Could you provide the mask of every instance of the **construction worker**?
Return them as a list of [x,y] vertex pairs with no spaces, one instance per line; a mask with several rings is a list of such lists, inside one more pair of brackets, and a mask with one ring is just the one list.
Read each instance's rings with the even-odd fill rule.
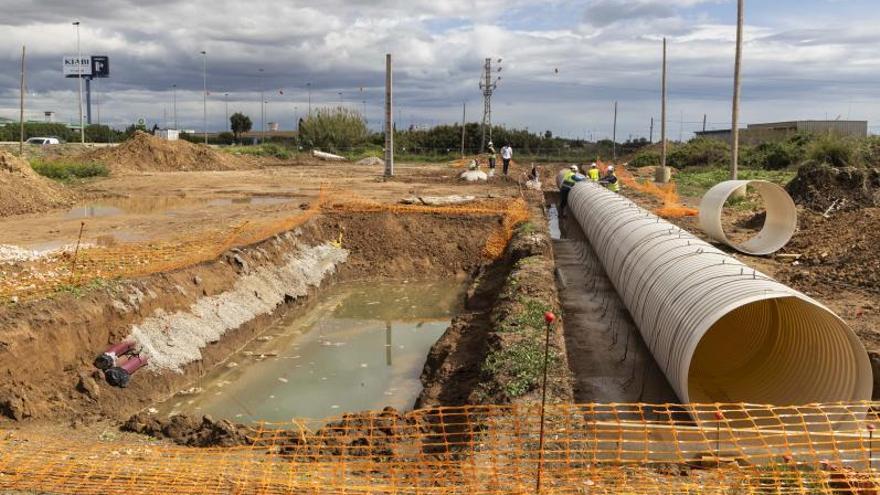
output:
[[597,163],[593,161],[588,172],[589,179],[593,182],[598,182],[600,179],[600,172]]
[[571,165],[569,170],[566,170],[563,176],[560,191],[559,218],[564,218],[569,194],[572,188],[579,182],[586,180],[586,177],[579,173],[577,165]]
[[606,172],[605,176],[600,179],[599,183],[608,189],[613,192],[619,193],[620,189],[620,185],[619,180],[615,173],[613,165],[609,165]]
[[513,150],[509,143],[506,143],[501,150],[501,154],[503,165],[503,174],[508,175],[509,166],[513,156]]
[[492,141],[489,141],[488,144],[488,159],[487,157],[489,172],[490,177],[494,176],[496,165],[496,151]]

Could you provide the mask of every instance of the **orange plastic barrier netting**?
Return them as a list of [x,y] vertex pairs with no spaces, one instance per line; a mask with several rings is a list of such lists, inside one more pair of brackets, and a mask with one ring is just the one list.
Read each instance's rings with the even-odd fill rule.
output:
[[0,278],[0,301],[36,299],[64,290],[76,291],[81,287],[101,281],[136,277],[175,270],[215,259],[231,248],[250,245],[300,226],[324,211],[393,212],[397,213],[478,216],[498,216],[503,219],[498,229],[487,242],[484,253],[488,258],[499,257],[511,236],[515,225],[529,216],[524,200],[497,199],[475,202],[463,205],[437,206],[386,204],[360,198],[348,193],[331,195],[348,199],[332,202],[325,199],[329,196],[322,187],[319,198],[306,209],[282,218],[250,220],[228,232],[211,230],[180,239],[158,242],[134,242],[105,247],[90,247],[79,250],[75,257],[73,252],[68,252],[16,268],[4,268]]
[[76,494],[233,493],[358,494],[476,494],[691,493],[758,494],[805,493],[874,494],[879,492],[873,433],[876,402],[780,407],[741,405],[691,405],[601,404],[548,406],[543,449],[540,440],[540,406],[488,406],[424,410],[401,414],[391,410],[342,416],[313,431],[299,423],[258,425],[239,435],[244,445],[225,448],[194,448],[168,445],[107,442],[77,443],[61,436],[39,437],[0,431],[0,491]]
[[658,216],[665,218],[678,218],[698,215],[699,210],[682,205],[674,182],[659,185],[651,180],[641,181],[637,180],[625,167],[621,166],[614,169],[619,179],[624,186],[641,193],[649,195],[654,197],[662,202],[662,206],[656,209],[655,212]]

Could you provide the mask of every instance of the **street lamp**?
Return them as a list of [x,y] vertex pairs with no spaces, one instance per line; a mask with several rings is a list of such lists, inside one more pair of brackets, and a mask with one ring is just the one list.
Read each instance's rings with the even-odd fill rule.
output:
[[207,145],[208,143],[207,128],[207,52],[203,50],[201,53],[203,56],[203,120],[204,140],[204,144]]
[[82,78],[83,74],[82,59],[80,44],[80,21],[75,21],[71,24],[75,25],[77,42],[77,64],[79,91],[79,114],[80,126],[81,144],[85,143],[84,134],[83,100],[83,87]]
[[227,130],[230,130],[230,124],[228,108],[228,98],[229,94],[228,92],[224,93],[225,113],[225,117],[227,128]]

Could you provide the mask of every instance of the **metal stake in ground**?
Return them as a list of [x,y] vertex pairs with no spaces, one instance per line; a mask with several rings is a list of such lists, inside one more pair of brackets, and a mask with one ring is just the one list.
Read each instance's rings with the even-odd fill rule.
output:
[[84,229],[85,223],[86,222],[82,221],[74,253],[72,260],[71,267],[71,283],[75,282],[76,272],[76,263],[83,233]]
[[543,467],[544,449],[544,436],[546,395],[547,385],[547,379],[549,360],[549,345],[551,328],[556,316],[551,312],[546,312],[544,316],[546,324],[545,341],[545,351],[543,369],[542,398],[541,404],[540,421],[539,446],[539,459],[536,480],[536,489],[535,493],[539,494],[541,490],[541,480]]

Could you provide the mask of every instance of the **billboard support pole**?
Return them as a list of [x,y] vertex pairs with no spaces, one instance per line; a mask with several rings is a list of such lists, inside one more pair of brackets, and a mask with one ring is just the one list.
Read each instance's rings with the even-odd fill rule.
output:
[[92,125],[92,116],[91,93],[91,77],[85,77],[86,105],[86,121],[87,125]]

